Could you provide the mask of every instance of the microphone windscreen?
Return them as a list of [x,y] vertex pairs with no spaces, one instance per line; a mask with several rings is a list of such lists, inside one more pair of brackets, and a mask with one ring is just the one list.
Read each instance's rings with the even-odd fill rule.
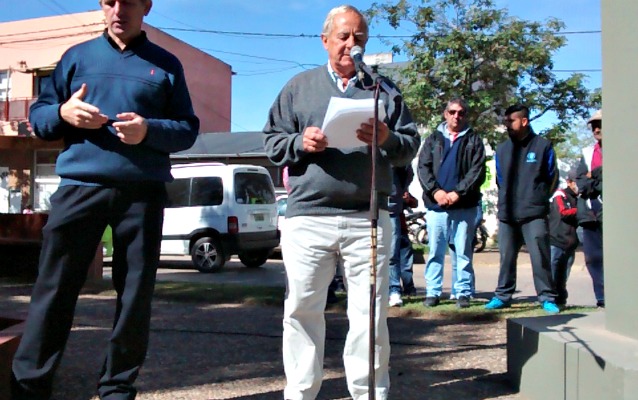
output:
[[362,58],[364,53],[364,51],[362,47],[357,45],[358,46],[353,46],[350,51],[350,55],[353,59],[358,58]]

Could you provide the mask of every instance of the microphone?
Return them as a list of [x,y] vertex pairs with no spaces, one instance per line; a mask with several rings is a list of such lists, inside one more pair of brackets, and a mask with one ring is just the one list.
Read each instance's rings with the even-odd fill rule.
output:
[[363,48],[357,45],[352,47],[350,51],[350,56],[354,62],[358,80],[362,83],[366,74],[371,78],[373,82],[378,83],[385,92],[398,104],[402,99],[401,94],[393,87],[388,84],[385,79],[378,74],[363,62],[363,55],[364,51]]
[[350,51],[350,55],[354,62],[357,73],[357,77],[359,81],[363,81],[366,72],[363,66],[367,66],[366,65],[363,60],[363,56],[364,52],[363,48],[357,45],[352,47]]

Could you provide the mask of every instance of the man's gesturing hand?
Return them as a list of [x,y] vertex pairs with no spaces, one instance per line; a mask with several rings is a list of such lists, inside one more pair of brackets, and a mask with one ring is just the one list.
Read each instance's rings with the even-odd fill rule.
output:
[[303,137],[303,150],[309,153],[313,153],[320,152],[324,151],[328,144],[327,138],[318,127],[308,127],[304,130]]
[[136,145],[143,141],[147,134],[147,129],[148,127],[147,122],[144,118],[133,112],[123,113],[117,114],[117,118],[121,120],[113,123],[113,127],[116,129],[117,135],[121,140],[124,143],[131,145]]
[[60,115],[64,121],[75,127],[86,129],[97,129],[103,126],[108,121],[108,117],[100,112],[99,108],[83,101],[88,91],[86,84],[82,84],[81,88],[72,95],[70,99],[61,105],[60,110]]

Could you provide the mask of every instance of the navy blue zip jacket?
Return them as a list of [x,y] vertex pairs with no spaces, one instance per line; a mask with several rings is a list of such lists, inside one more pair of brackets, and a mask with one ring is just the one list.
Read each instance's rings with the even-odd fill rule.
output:
[[[30,110],[30,122],[36,135],[45,140],[64,139],[65,147],[57,159],[56,172],[62,179],[61,185],[108,185],[122,182],[157,181],[162,182],[171,181],[169,153],[190,148],[196,139],[199,128],[199,120],[194,114],[181,63],[175,56],[149,41],[144,32],[121,52],[106,32],[99,37],[79,44],[67,50],[53,72],[50,80]],[[117,113],[134,112],[146,119],[148,126],[147,136],[140,144],[132,145],[122,143],[109,123],[99,129],[84,129],[73,127],[62,119],[59,112],[61,105],[80,89],[83,83],[87,83],[87,94],[83,101],[99,108],[101,113],[107,115],[110,121],[117,121]]]
[[554,150],[550,141],[530,131],[529,135],[521,141],[513,141],[509,139],[498,145],[495,156],[497,176],[498,194],[498,219],[505,222],[518,223],[529,221],[534,219],[547,217],[549,212],[549,200],[557,187],[558,175]]

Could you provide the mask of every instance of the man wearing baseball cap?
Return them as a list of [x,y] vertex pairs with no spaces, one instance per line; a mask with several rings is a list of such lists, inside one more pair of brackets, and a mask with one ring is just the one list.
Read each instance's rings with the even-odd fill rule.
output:
[[583,154],[577,172],[576,182],[579,190],[578,209],[577,216],[579,225],[583,227],[583,246],[586,266],[592,279],[594,292],[598,307],[605,307],[604,288],[602,219],[603,206],[602,179],[603,179],[602,168],[603,155],[602,150],[602,111],[598,110],[591,117],[588,122],[596,141],[595,145],[583,149]]

